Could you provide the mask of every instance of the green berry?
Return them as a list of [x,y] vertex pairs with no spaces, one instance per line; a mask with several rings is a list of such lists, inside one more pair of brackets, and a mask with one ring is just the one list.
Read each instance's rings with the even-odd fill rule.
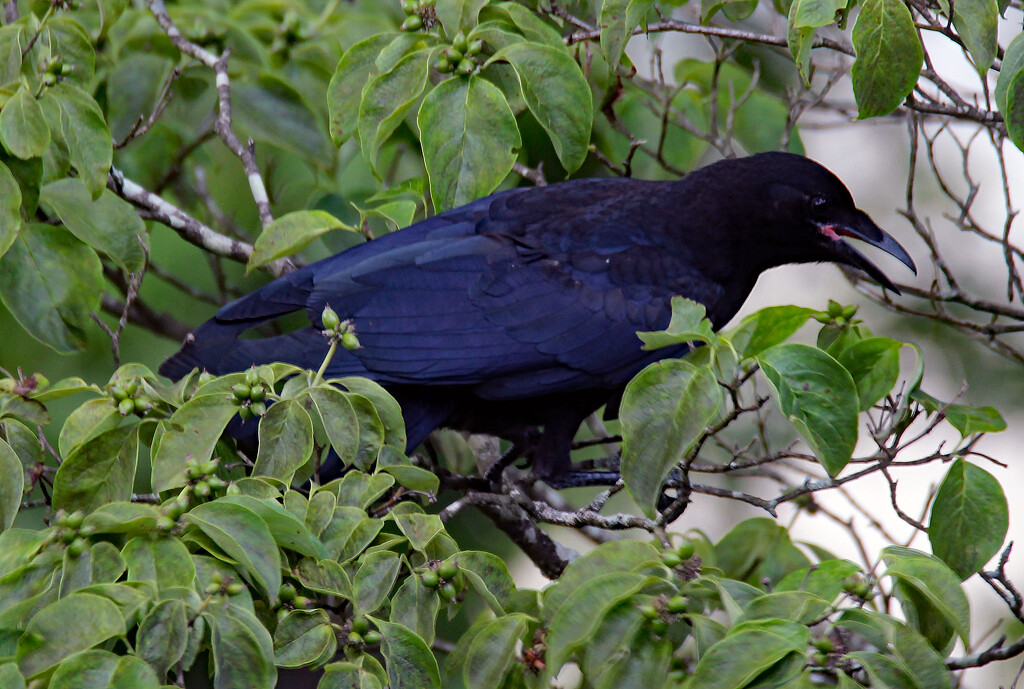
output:
[[110,393],[114,400],[119,402],[123,400],[128,396],[123,386],[119,383],[114,383],[110,388]]
[[418,14],[414,14],[407,17],[399,29],[410,32],[419,30],[423,24],[422,18]]
[[676,551],[683,560],[687,560],[694,556],[695,548],[695,543],[688,541],[684,541],[677,549]]
[[455,49],[461,53],[466,53],[469,44],[465,35],[460,29],[453,38],[452,44]]
[[665,551],[661,553],[661,559],[665,565],[671,568],[677,567],[681,564],[683,559],[680,554],[674,551]]
[[364,640],[367,645],[377,645],[381,642],[382,638],[381,634],[378,631],[372,630],[366,632],[363,636]]
[[464,57],[463,53],[454,47],[453,46],[449,46],[442,51],[442,57],[453,64],[458,64],[460,60]]
[[342,334],[341,343],[344,348],[351,351],[361,348],[361,345],[355,333],[348,331]]
[[472,56],[480,53],[483,47],[483,40],[477,39],[471,42],[470,42],[465,52],[466,56]]
[[135,409],[135,400],[128,398],[123,398],[118,404],[118,411],[123,417],[134,413]]
[[198,382],[201,386],[208,383],[215,379],[215,376],[204,370],[198,377]]
[[210,476],[205,480],[211,489],[218,490],[224,488],[227,484],[224,480],[219,477],[215,475],[214,476]]
[[55,85],[57,82],[57,76],[50,72],[48,72],[43,75],[41,80],[43,84],[48,87]]
[[677,595],[669,599],[666,604],[666,608],[670,613],[677,614],[681,614],[687,610],[688,600],[685,596]]
[[828,313],[820,312],[813,315],[814,320],[824,325],[828,325],[832,323],[832,317],[827,314]]
[[814,665],[819,666],[826,666],[828,659],[826,655],[819,652],[817,652],[812,655],[812,661]]
[[124,389],[125,393],[129,396],[135,396],[139,390],[139,386],[138,379],[129,379],[124,385]]
[[68,518],[68,514],[66,510],[61,509],[56,512],[53,522],[56,526],[60,526],[62,527],[67,525]]
[[261,402],[266,399],[267,391],[266,386],[261,383],[250,387],[250,399],[255,402]]
[[249,406],[241,406],[239,409],[239,415],[242,420],[245,421],[252,419],[254,415],[252,411]]
[[365,617],[359,616],[352,619],[352,631],[362,634],[364,634],[370,629],[369,621]]
[[364,642],[363,636],[355,631],[349,633],[347,641],[351,645],[362,645]]
[[401,0],[401,8],[405,14],[410,15],[416,13],[418,8],[418,3],[414,0]]
[[206,595],[211,596],[219,594],[221,589],[221,583],[211,583],[205,587],[204,592]]
[[166,532],[172,531],[176,525],[176,519],[168,515],[161,515],[156,522],[156,527],[159,531]]
[[435,67],[439,73],[450,73],[454,68],[449,60],[443,57],[437,59],[435,63]]
[[294,586],[290,584],[283,584],[279,590],[279,597],[282,602],[289,602],[295,599],[297,592]]
[[668,623],[664,620],[659,618],[650,621],[650,627],[651,631],[658,635],[664,635],[668,630]]
[[67,551],[70,557],[76,559],[81,556],[85,552],[89,545],[88,541],[84,538],[80,537],[76,537],[67,547]]
[[458,565],[454,562],[448,561],[450,562],[443,562],[437,570],[440,577],[445,580],[451,580],[458,574],[459,570]]
[[475,62],[469,58],[463,58],[458,64],[456,70],[458,73],[464,76],[469,76],[475,69]]
[[842,305],[837,302],[833,300],[829,300],[827,308],[829,316],[835,318],[842,315],[843,309]]
[[255,365],[246,371],[245,377],[245,381],[249,386],[259,383],[261,380],[258,372]]
[[421,581],[426,588],[437,588],[440,583],[439,577],[436,571],[430,570],[426,570],[420,574]]
[[336,312],[329,306],[324,307],[321,318],[325,329],[330,330],[336,329],[340,324],[340,318]]
[[219,465],[219,460],[215,458],[206,461],[201,464],[199,468],[200,473],[204,475],[210,475],[214,473],[217,469]]
[[447,582],[439,587],[439,593],[441,597],[448,600],[452,600],[456,598],[458,594],[458,591],[452,583]]
[[232,386],[231,391],[235,398],[242,401],[249,399],[251,394],[251,385],[239,383]]
[[859,307],[856,305],[849,305],[842,309],[841,315],[848,320],[853,319],[857,312]]
[[650,604],[646,604],[639,607],[641,613],[646,619],[653,620],[659,618],[659,612],[655,606]]
[[245,585],[239,582],[234,582],[227,585],[226,590],[227,595],[238,595],[242,593],[245,589]]
[[255,402],[250,405],[250,410],[254,416],[262,416],[266,414],[267,408],[265,404],[261,402]]
[[819,651],[823,653],[827,653],[831,652],[834,648],[834,644],[831,639],[826,638],[822,638],[816,639],[813,642],[814,647]]
[[72,529],[78,530],[82,525],[84,521],[85,515],[82,510],[78,510],[66,515],[64,521],[64,525]]
[[197,496],[204,498],[209,496],[212,491],[208,483],[205,480],[196,482],[194,486],[194,491]]
[[154,401],[150,398],[146,396],[141,396],[134,399],[133,402],[134,412],[139,416],[146,414],[154,405]]

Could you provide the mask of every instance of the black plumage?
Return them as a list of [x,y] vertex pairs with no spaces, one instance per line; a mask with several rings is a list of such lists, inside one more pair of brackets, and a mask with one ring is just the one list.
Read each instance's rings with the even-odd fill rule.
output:
[[[781,264],[830,261],[862,269],[888,289],[896,289],[883,273],[842,238],[851,236],[883,249],[913,269],[908,253],[858,209],[843,183],[819,164],[793,154],[771,153],[714,163],[673,182],[626,179],[578,179],[544,187],[520,188],[496,193],[297,270],[226,306],[189,336],[181,351],[162,364],[161,373],[176,379],[195,367],[221,374],[279,360],[316,369],[329,346],[319,331],[321,311],[327,305],[353,324],[362,349],[337,352],[327,372],[329,376],[366,376],[385,386],[403,406],[410,451],[439,426],[496,434],[523,445],[543,427],[532,449],[535,472],[555,478],[569,467],[569,448],[580,422],[603,404],[616,399],[629,379],[650,362],[684,353],[686,346],[644,352],[635,332],[663,329],[670,319],[670,298],[676,294],[702,303],[716,329],[736,314],[762,271]],[[297,331],[262,339],[238,339],[245,330],[301,309],[313,325]]]

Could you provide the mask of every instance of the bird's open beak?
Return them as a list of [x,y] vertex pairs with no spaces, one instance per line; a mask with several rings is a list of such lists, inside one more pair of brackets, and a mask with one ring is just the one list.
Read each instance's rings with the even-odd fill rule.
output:
[[830,248],[837,261],[862,270],[881,284],[884,288],[899,294],[899,290],[884,273],[859,251],[841,238],[847,237],[859,240],[878,248],[894,257],[916,273],[916,266],[906,250],[890,235],[877,226],[866,214],[858,209],[849,219],[841,222],[825,222],[819,224],[819,229],[831,242]]

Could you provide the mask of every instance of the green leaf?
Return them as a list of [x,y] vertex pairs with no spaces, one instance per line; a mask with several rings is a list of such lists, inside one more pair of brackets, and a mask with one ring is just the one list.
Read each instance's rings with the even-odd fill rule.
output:
[[44,118],[42,108],[27,88],[23,85],[0,111],[0,137],[5,148],[16,157],[23,159],[41,157],[50,144],[50,132]]
[[619,64],[625,48],[635,29],[647,15],[654,5],[653,0],[604,0],[601,6],[599,23],[602,28],[600,39],[600,44],[608,62],[613,68]]
[[609,659],[612,663],[601,675],[595,689],[647,689],[660,685],[668,673],[672,656],[673,645],[668,638],[653,639],[643,633],[634,635],[627,647]]
[[851,71],[854,93],[861,119],[887,114],[899,106],[916,85],[923,62],[923,51],[909,8],[900,0],[865,0],[852,33],[852,40],[857,56]]
[[313,591],[337,596],[349,600],[353,600],[352,585],[348,576],[339,564],[333,560],[325,559],[318,561],[307,558],[300,561],[293,571],[299,582],[305,587]]
[[332,447],[338,455],[343,467],[353,465],[357,458],[360,440],[360,428],[357,415],[347,394],[327,386],[319,386],[308,391],[316,406]]
[[1008,529],[1008,507],[1006,497],[997,479],[984,470],[962,459],[958,459],[951,466],[938,490],[932,507],[928,533],[933,552],[964,580],[977,572],[1000,550]]
[[843,580],[856,574],[862,573],[862,569],[854,563],[847,560],[832,559],[823,561],[815,565],[790,572],[774,588],[775,592],[792,591],[807,591],[829,602],[833,601],[842,593]]
[[252,476],[269,476],[280,480],[286,484],[290,483],[295,471],[309,460],[313,449],[313,426],[309,415],[301,403],[295,400],[282,400],[270,406],[266,414],[260,419],[258,432],[259,438],[259,448]]
[[834,23],[837,12],[845,8],[847,3],[843,0],[796,0],[791,7],[790,14],[792,25],[797,28],[811,27],[816,28],[827,26]]
[[960,579],[944,562],[929,554],[899,546],[889,546],[882,550],[882,558],[887,566],[886,575],[893,577],[903,588],[897,587],[895,594],[902,604],[909,621],[922,633],[937,650],[943,650],[954,631],[966,644],[970,634],[970,612],[968,600],[960,584]]
[[891,657],[880,653],[869,651],[858,651],[849,653],[846,656],[859,662],[863,667],[873,686],[885,687],[887,689],[919,689],[903,667]]
[[356,377],[347,377],[331,381],[344,387],[349,391],[366,398],[373,404],[384,427],[384,442],[404,451],[406,444],[406,435],[404,421],[400,405],[390,393],[379,384],[369,379]]
[[105,188],[95,201],[81,180],[68,178],[45,185],[40,191],[40,201],[54,212],[74,235],[99,252],[108,256],[119,266],[128,272],[138,272],[145,266],[146,260],[147,231],[144,223],[131,206]]
[[503,685],[503,681],[516,659],[516,647],[527,630],[529,617],[521,614],[510,614],[489,621],[476,635],[469,647],[466,661],[463,667],[463,679],[467,687],[499,687]]
[[339,62],[329,85],[327,96],[330,121],[330,133],[335,144],[340,146],[357,131],[359,108],[363,89],[369,79],[377,75],[376,59],[381,52],[395,37],[395,33],[382,33],[374,35],[351,46],[345,53]]
[[327,557],[326,548],[310,531],[304,522],[286,509],[276,499],[264,499],[242,495],[230,495],[220,498],[218,502],[238,505],[250,510],[260,517],[267,526],[275,541],[279,546],[310,557],[321,558]]
[[976,433],[997,432],[1005,430],[1006,422],[998,411],[991,406],[979,407],[973,407],[965,405],[944,403],[918,388],[913,390],[910,395],[911,399],[920,403],[930,414],[941,410],[947,421],[961,433],[962,437],[967,437]]
[[401,123],[406,114],[420,97],[426,87],[431,50],[425,49],[411,53],[398,62],[393,69],[374,78],[364,88],[359,110],[358,133],[364,158],[371,169],[376,169],[376,160],[379,149]]
[[716,378],[709,368],[695,366],[684,360],[668,359],[650,365],[630,381],[623,394],[620,414],[623,436],[621,471],[624,482],[636,502],[648,516],[653,516],[662,485],[674,467],[694,446],[709,425],[717,416],[721,403],[721,392]]
[[[59,108],[59,136],[67,146],[71,164],[77,171],[93,199],[98,198],[106,186],[107,176],[112,162],[113,148],[111,136],[100,108],[91,95],[68,82],[63,82],[45,90],[42,97],[43,101],[52,100]],[[58,133],[54,131],[54,122],[49,121],[51,134],[58,138]]]
[[638,336],[644,343],[643,349],[648,350],[692,342],[702,342],[706,344],[714,344],[716,337],[711,323],[706,317],[706,310],[703,304],[677,296],[671,299],[672,314],[669,325],[664,331],[638,332]]
[[20,508],[23,497],[24,483],[24,468],[18,456],[7,442],[0,440],[0,532],[10,529]]
[[587,155],[593,119],[591,90],[577,63],[563,50],[531,43],[518,43],[504,47],[486,63],[505,61],[512,65],[518,76],[523,95],[531,112],[550,137],[560,161],[567,172],[572,173],[581,166]]
[[451,39],[460,29],[466,32],[476,25],[478,13],[490,0],[436,0],[435,9],[437,16],[445,30],[445,34]]
[[548,626],[546,666],[545,672],[550,676],[556,675],[564,663],[569,660],[572,654],[585,646],[609,610],[620,602],[627,600],[660,580],[654,577],[627,572],[613,572],[589,580],[575,589],[554,613]]
[[702,656],[693,672],[692,685],[704,689],[731,689],[744,686],[760,674],[767,671],[793,653],[803,655],[810,640],[810,631],[803,625],[781,620],[758,620],[739,624],[731,628],[724,638],[709,648]]
[[859,406],[856,387],[848,371],[829,355],[817,348],[802,344],[792,343],[774,346],[758,355],[757,360],[772,386],[782,411],[813,450],[830,476],[837,476],[850,460],[857,440],[858,429],[857,420]]
[[915,686],[930,689],[952,689],[952,677],[945,667],[944,656],[931,647],[926,639],[906,625],[899,625],[893,637],[893,649],[897,658],[901,661],[901,667],[913,680]]
[[293,152],[324,167],[329,166],[333,158],[333,151],[318,119],[305,103],[301,95],[285,81],[271,74],[262,74],[256,83],[241,81],[232,83],[231,94],[233,110],[237,121],[245,126],[256,140],[265,141]]
[[106,598],[82,593],[73,593],[44,607],[29,620],[17,648],[17,660],[19,668],[25,676],[31,678],[48,670],[70,656],[98,645],[113,637],[123,637],[125,633],[124,619],[116,606]]
[[[1014,37],[1006,48],[994,92],[994,99],[1000,112],[1005,115],[1009,108],[1008,96],[1011,84],[1015,77],[1024,71],[1024,32]],[[1018,137],[1015,141],[1022,141]]]
[[274,633],[275,664],[279,667],[300,667],[313,664],[326,654],[333,654],[338,643],[326,611],[322,609],[306,610],[295,609],[288,612],[278,623]]
[[1019,149],[1024,150],[1024,68],[1009,82],[1005,96],[1007,104],[1003,112],[1009,136],[1014,143]]
[[211,629],[212,653],[214,664],[214,689],[275,689],[277,674],[274,664],[273,641],[263,624],[246,612],[224,604],[202,615],[209,622]]
[[362,558],[360,566],[353,579],[353,589],[355,596],[355,607],[359,614],[366,614],[374,612],[383,604],[394,585],[401,565],[401,559],[397,553],[385,550],[373,552]]
[[155,530],[160,511],[157,506],[148,504],[121,502],[104,505],[86,517],[85,523],[100,533],[143,533],[150,534]]
[[25,689],[25,683],[24,678],[18,670],[17,665],[12,662],[0,664],[0,685],[8,689]]
[[803,624],[808,624],[818,619],[828,610],[830,602],[808,591],[778,591],[754,599],[743,608],[743,613],[735,619],[737,623],[750,620],[769,619],[782,619]]
[[137,655],[148,663],[159,677],[165,677],[170,668],[180,660],[185,652],[188,639],[188,621],[186,607],[181,600],[162,600],[155,605],[142,620],[136,633],[135,650]]
[[355,231],[355,229],[347,225],[325,211],[315,210],[302,210],[289,213],[278,218],[265,228],[256,240],[246,268],[248,271],[282,257],[288,256],[300,250],[316,238],[332,230],[339,228]]
[[782,343],[790,337],[815,313],[815,309],[789,305],[764,308],[743,319],[739,327],[729,333],[728,337],[743,359],[754,357],[769,348]]
[[421,135],[424,161],[430,181],[433,204],[437,212],[458,206],[491,193],[508,174],[516,158],[513,151],[522,144],[515,119],[502,91],[485,79],[474,75],[468,79],[455,77],[442,83],[427,95],[420,109],[417,122]]
[[176,537],[153,538],[149,534],[131,539],[125,546],[122,553],[127,563],[129,582],[152,582],[159,592],[179,587],[192,588],[196,579],[196,571],[194,563],[185,545]]
[[617,540],[603,543],[570,562],[557,581],[543,591],[544,608],[551,610],[557,610],[579,586],[596,577],[609,573],[626,571],[637,572],[658,566],[661,562],[659,551],[649,543],[631,540]]
[[168,428],[160,439],[158,447],[154,448],[152,484],[155,491],[160,492],[185,485],[188,480],[185,475],[186,463],[190,458],[202,463],[210,458],[223,430],[232,417],[236,415],[238,409],[226,395],[222,394],[196,395],[176,410],[167,423]]
[[436,515],[415,512],[401,513],[392,512],[391,515],[402,533],[409,541],[413,549],[421,551],[425,550],[429,542],[439,533],[445,530],[440,518]]
[[92,689],[101,687],[105,689],[159,689],[160,683],[152,668],[139,658],[131,655],[120,655],[104,650],[95,650],[75,655],[63,661],[57,668],[48,685],[49,689]]
[[997,0],[957,0],[953,5],[953,24],[965,47],[969,53],[979,74],[984,75],[992,65],[998,51],[997,34],[997,26],[1000,12]]
[[403,625],[379,620],[373,620],[383,636],[381,651],[385,657],[390,689],[440,689],[441,685],[439,668],[433,654],[422,639]]
[[30,222],[22,228],[13,244],[0,261],[0,298],[25,330],[35,338],[61,352],[69,352],[83,348],[86,342],[85,327],[92,313],[98,310],[102,285],[102,266],[95,252],[62,228]]
[[765,518],[752,518],[739,523],[714,546],[714,564],[728,576],[737,580],[760,585],[763,580],[778,582],[795,570],[806,568],[810,565],[808,558],[792,543],[788,531],[774,520]]
[[240,505],[219,501],[199,504],[183,516],[186,523],[201,531],[229,556],[239,564],[242,575],[260,591],[268,601],[275,602],[281,583],[281,559],[279,551],[271,533],[265,522],[254,512]]
[[63,509],[71,512],[79,509],[90,512],[108,503],[131,500],[138,459],[138,426],[120,426],[102,434],[75,449],[60,466],[54,479],[53,494],[54,509]]
[[503,614],[510,606],[512,597],[516,590],[514,582],[503,560],[492,553],[481,551],[461,551],[448,559],[456,563],[473,590],[484,599],[490,609],[497,615]]
[[837,359],[849,372],[856,385],[860,411],[866,411],[890,392],[896,384],[899,374],[899,353],[903,343],[884,337],[870,337],[858,341],[845,348],[838,354]]
[[23,196],[18,182],[7,165],[0,163],[0,258],[6,253],[15,241],[23,224],[21,210]]
[[428,645],[433,643],[437,613],[440,603],[436,590],[426,587],[419,576],[407,576],[391,600],[390,621],[404,625],[422,638]]

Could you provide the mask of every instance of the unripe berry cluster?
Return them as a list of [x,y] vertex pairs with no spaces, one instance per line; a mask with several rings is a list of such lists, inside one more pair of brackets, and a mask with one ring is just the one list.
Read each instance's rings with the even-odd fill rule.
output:
[[114,405],[122,416],[133,414],[140,417],[144,416],[157,404],[152,398],[145,394],[144,386],[139,378],[130,378],[122,380],[117,378],[106,387]]
[[47,541],[52,542],[63,543],[70,558],[77,559],[89,548],[88,538],[96,532],[93,526],[84,524],[85,514],[81,509],[70,513],[60,509],[56,514],[54,520],[55,530]]
[[370,628],[370,623],[365,617],[360,615],[353,618],[350,623],[350,631],[347,637],[348,644],[354,646],[378,645],[382,639],[381,634],[377,631]]
[[350,320],[346,320],[342,321],[336,312],[328,305],[322,311],[321,319],[324,327],[322,334],[332,341],[337,341],[346,349],[352,351],[362,347],[354,331],[354,327]]
[[265,402],[269,391],[268,387],[260,377],[256,368],[252,367],[246,373],[245,382],[236,384],[231,387],[232,400],[239,408],[239,416],[244,420],[263,416],[267,410]]
[[477,67],[477,56],[483,48],[483,40],[477,39],[469,42],[463,32],[459,31],[455,35],[450,46],[444,49],[435,64],[435,68],[442,73],[454,72],[463,76],[467,76],[473,73]]
[[844,306],[833,300],[829,300],[828,306],[826,311],[816,313],[813,317],[817,322],[826,325],[833,325],[841,327],[854,324],[854,317],[858,309],[858,305],[852,305]]
[[418,31],[422,29],[431,30],[437,23],[434,0],[401,0],[401,6],[403,11],[407,16],[400,28],[403,31]]
[[443,600],[456,603],[465,592],[465,583],[457,564],[451,561],[431,561],[425,567],[418,569],[417,573],[425,587],[436,590]]

